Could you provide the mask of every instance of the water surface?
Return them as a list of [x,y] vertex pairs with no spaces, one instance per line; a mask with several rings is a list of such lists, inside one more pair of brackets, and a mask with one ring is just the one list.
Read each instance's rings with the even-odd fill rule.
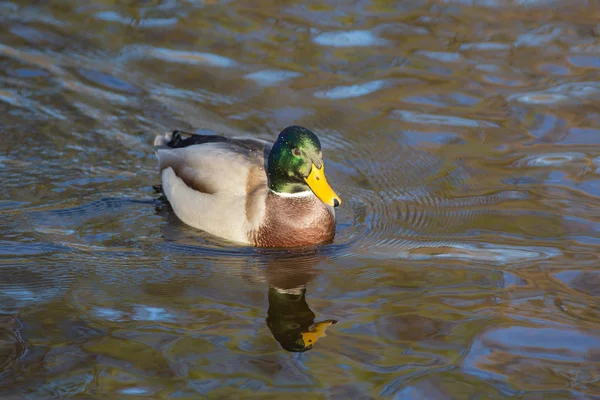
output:
[[[209,398],[576,399],[600,398],[600,274],[597,261],[600,248],[600,8],[596,2],[518,1],[343,2],[331,1],[188,1],[134,2],[0,2],[0,391],[3,399]],[[321,137],[329,181],[345,202],[338,212],[335,243],[301,251],[269,251],[235,246],[183,225],[151,187],[160,182],[151,144],[156,134],[175,129],[231,135],[249,134],[273,141],[280,130],[291,123],[307,126]]]

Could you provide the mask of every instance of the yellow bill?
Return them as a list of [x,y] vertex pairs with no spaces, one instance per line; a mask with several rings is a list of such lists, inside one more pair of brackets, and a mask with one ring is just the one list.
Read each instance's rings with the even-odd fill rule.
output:
[[324,165],[319,170],[313,163],[309,176],[305,180],[308,185],[313,192],[320,200],[329,205],[333,207],[337,207],[341,204],[341,200],[329,185],[325,177],[324,170]]
[[306,347],[310,346],[317,342],[320,338],[325,336],[326,329],[333,324],[338,323],[334,320],[327,320],[325,321],[319,322],[314,325],[310,331],[306,332],[302,332],[302,336],[304,343]]

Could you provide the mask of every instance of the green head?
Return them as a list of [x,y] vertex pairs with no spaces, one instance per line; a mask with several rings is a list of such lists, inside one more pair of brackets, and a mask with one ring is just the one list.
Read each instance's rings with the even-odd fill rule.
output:
[[325,178],[320,141],[316,135],[308,129],[298,126],[291,126],[284,129],[279,135],[273,146],[268,158],[267,172],[270,189],[275,192],[291,194],[311,190],[323,202],[334,207],[341,204],[341,200],[330,187]]

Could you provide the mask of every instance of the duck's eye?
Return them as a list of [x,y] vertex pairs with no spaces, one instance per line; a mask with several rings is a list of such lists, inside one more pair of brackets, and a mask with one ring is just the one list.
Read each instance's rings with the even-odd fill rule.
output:
[[301,154],[301,152],[299,148],[293,148],[292,151],[295,156],[300,156]]

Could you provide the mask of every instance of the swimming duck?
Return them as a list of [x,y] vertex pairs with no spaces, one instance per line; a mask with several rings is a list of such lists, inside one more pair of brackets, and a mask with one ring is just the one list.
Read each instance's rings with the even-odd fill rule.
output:
[[289,247],[306,246],[331,242],[335,234],[335,208],[341,204],[341,200],[329,185],[325,176],[320,141],[312,131],[300,126],[289,126],[282,131],[274,143],[252,138],[228,138],[221,136],[193,134],[177,131],[157,136],[154,143],[162,180],[162,189],[178,218],[188,225],[228,240],[260,247]]

